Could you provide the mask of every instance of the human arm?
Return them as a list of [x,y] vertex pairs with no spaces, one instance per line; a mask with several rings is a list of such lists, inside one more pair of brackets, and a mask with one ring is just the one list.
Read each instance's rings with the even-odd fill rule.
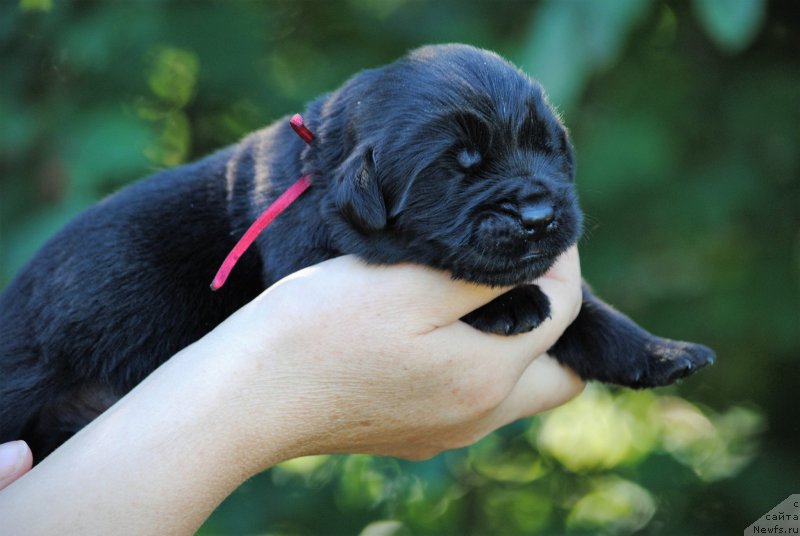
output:
[[332,260],[283,279],[199,341],[177,354],[125,397],[0,495],[0,517],[8,534],[74,533],[79,534],[192,534],[220,502],[247,478],[280,461],[308,454],[358,452],[419,459],[472,443],[503,424],[565,402],[583,387],[577,376],[543,355],[576,315],[580,304],[580,278],[576,250],[572,251],[539,283],[552,302],[552,317],[531,333],[507,338],[478,332],[457,319],[505,291],[451,281],[447,275],[417,266],[368,267],[351,257]]

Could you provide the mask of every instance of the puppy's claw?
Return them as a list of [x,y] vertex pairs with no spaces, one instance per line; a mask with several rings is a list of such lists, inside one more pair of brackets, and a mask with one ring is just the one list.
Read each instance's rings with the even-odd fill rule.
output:
[[669,385],[691,375],[714,362],[714,353],[705,346],[683,342],[662,339],[660,344],[651,346],[648,350],[651,354],[644,357],[650,365],[645,373],[640,370],[635,371],[629,382],[612,382],[639,388],[662,386]]

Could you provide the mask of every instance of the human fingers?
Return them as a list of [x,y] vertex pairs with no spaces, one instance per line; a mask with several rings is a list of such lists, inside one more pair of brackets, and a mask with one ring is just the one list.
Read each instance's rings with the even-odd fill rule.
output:
[[385,266],[372,266],[351,255],[325,261],[314,266],[297,272],[276,285],[301,279],[319,287],[320,293],[334,289],[345,294],[353,301],[368,302],[379,299],[379,303],[374,304],[389,314],[396,313],[420,320],[432,328],[451,323],[508,291],[511,287],[493,287],[455,280],[446,272],[421,265],[407,263]]
[[531,362],[551,348],[576,317],[582,303],[580,269],[577,248],[572,248],[556,262],[550,271],[535,282],[547,296],[550,303],[550,317],[529,333],[512,336],[502,336],[483,333],[459,322],[443,326],[429,334],[431,339],[439,339],[438,344],[457,354],[476,357],[475,366],[501,367],[492,374],[507,373],[512,382],[516,382]]
[[553,284],[567,284],[580,286],[581,280],[580,258],[577,246],[573,246],[560,255],[556,260],[552,267],[542,276],[535,281],[541,288],[546,289]]
[[[446,272],[418,265],[404,264],[395,267],[398,273],[393,273],[389,266],[384,274],[375,274],[379,276],[384,275],[396,279],[393,283],[408,290],[405,294],[419,301],[420,307],[425,310],[440,314],[444,319],[454,321],[510,290],[511,286],[487,286],[454,279]],[[581,277],[579,256],[577,246],[573,246],[560,256],[546,274],[534,281],[550,299],[551,306],[568,308],[564,311],[574,319],[580,307],[580,301],[575,301],[575,295],[580,293]],[[553,315],[560,315],[563,311],[557,311]]]
[[5,443],[0,445],[0,489],[5,488],[24,474],[32,467],[32,456],[29,446],[23,441],[14,441]]
[[502,426],[519,419],[537,414],[563,404],[580,394],[585,385],[579,376],[567,366],[563,365],[550,356],[546,354],[534,360],[524,371],[506,399],[499,405],[496,412],[497,426]]
[[[397,294],[398,298],[405,299],[404,306],[420,318],[427,318],[435,323],[434,327],[439,327],[455,321],[508,291],[511,287],[491,287],[452,279],[447,273],[420,266],[407,264],[398,266],[399,274],[385,273],[391,277],[400,277],[393,282],[406,290]],[[573,246],[560,256],[548,272],[534,282],[549,298],[552,317],[570,318],[569,323],[577,316],[580,306],[581,281],[579,256],[577,246]]]

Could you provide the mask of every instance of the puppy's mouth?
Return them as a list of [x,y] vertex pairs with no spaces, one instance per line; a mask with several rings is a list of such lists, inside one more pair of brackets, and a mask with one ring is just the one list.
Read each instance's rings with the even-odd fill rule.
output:
[[454,277],[482,284],[515,286],[528,283],[546,273],[558,257],[577,241],[577,216],[573,211],[557,208],[545,202],[538,202],[519,207],[501,206],[481,213],[467,231],[466,246],[452,256],[450,264]]
[[520,257],[515,257],[506,255],[489,257],[485,255],[469,253],[463,256],[451,266],[451,270],[454,277],[480,284],[495,286],[516,286],[528,283],[539,277],[548,271],[563,250],[554,254],[550,254],[542,252],[530,253]]

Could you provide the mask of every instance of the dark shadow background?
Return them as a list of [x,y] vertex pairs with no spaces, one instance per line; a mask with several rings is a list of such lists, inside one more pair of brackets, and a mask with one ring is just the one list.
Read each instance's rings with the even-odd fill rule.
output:
[[139,1],[115,2],[24,0],[0,4],[0,286],[5,285],[40,244],[72,215],[114,190],[161,167],[177,165],[213,151],[278,118],[303,109],[305,101],[333,89],[358,70],[383,64],[422,44],[455,41],[495,49],[542,82],[572,130],[578,158],[578,184],[588,221],[581,245],[584,273],[601,295],[659,334],[704,342],[718,351],[718,364],[678,386],[644,393],[594,386],[567,407],[507,427],[473,447],[417,463],[362,456],[317,457],[289,462],[251,480],[219,508],[200,533],[331,534],[629,534],[736,534],[790,494],[800,492],[800,371],[800,19],[796,3],[761,0],[493,2],[391,0],[309,1]]

